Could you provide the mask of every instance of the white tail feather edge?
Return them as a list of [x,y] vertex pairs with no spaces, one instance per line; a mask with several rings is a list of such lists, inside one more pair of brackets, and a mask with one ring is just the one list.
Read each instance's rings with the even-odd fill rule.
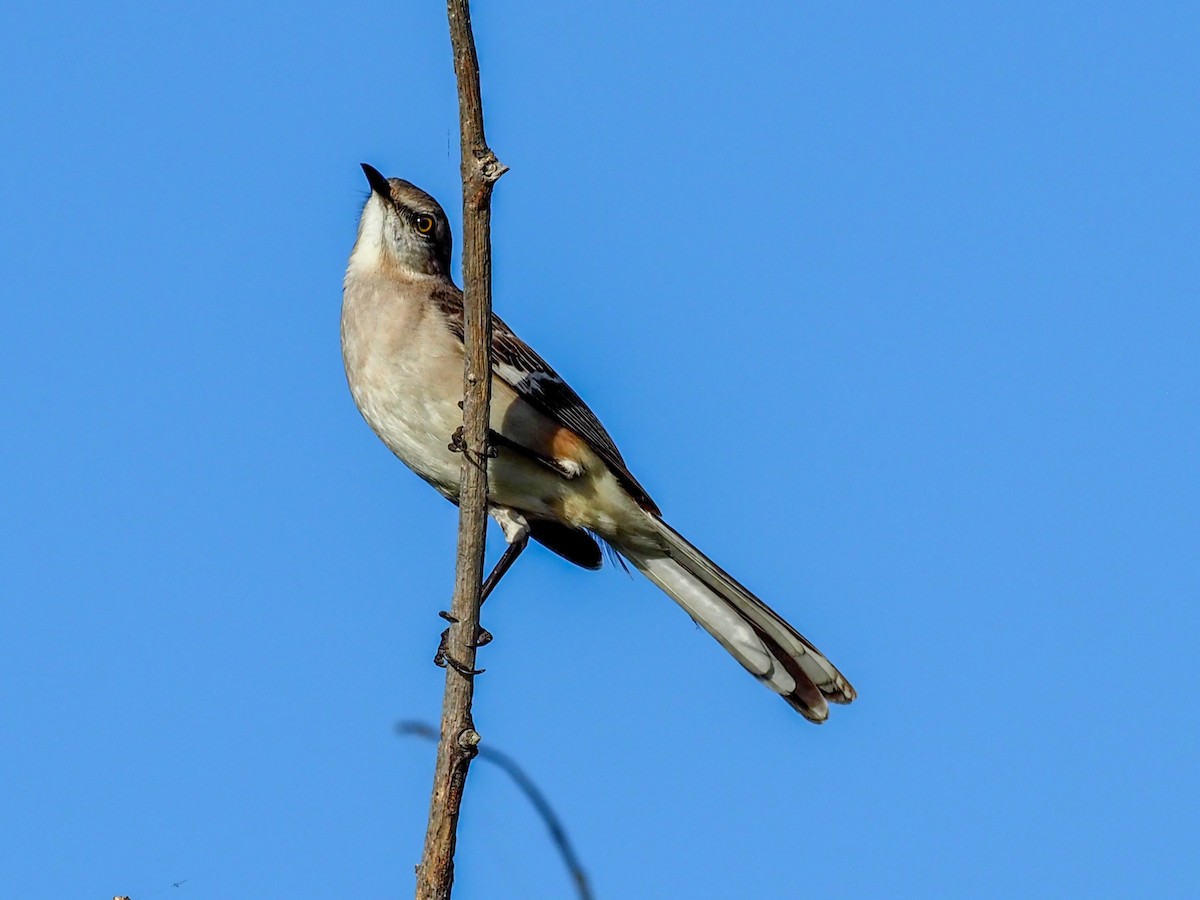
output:
[[752,674],[782,696],[809,720],[822,723],[828,716],[827,700],[847,704],[855,698],[855,691],[835,667],[816,648],[770,608],[666,524],[655,519],[666,548],[666,555],[643,549],[620,549],[633,565],[674,600]]

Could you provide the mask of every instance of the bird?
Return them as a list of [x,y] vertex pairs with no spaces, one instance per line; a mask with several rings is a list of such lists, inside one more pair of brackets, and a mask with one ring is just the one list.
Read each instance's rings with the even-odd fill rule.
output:
[[[485,598],[532,539],[585,570],[601,568],[605,543],[670,597],[747,670],[812,723],[825,722],[831,703],[850,704],[857,692],[831,662],[784,619],[676,531],[632,473],[608,432],[578,394],[498,316],[492,315],[492,397],[489,420],[488,514],[500,526],[508,546],[482,587]],[[463,296],[451,274],[452,234],[444,209],[431,195],[404,179],[385,177],[371,165],[361,164],[369,186],[345,272],[341,316],[341,343],[348,386],[361,415],[391,452],[445,497],[457,503],[461,477],[461,440],[465,326]]]

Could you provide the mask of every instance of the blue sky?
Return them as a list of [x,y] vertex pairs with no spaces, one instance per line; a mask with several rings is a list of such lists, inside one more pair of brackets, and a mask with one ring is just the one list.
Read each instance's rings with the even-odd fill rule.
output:
[[[647,582],[612,569],[593,575],[533,549],[489,604],[475,719],[486,741],[522,762],[565,819],[599,897],[1191,897],[1200,892],[1195,638],[1200,625],[1198,297],[1200,13],[1194,4],[1001,4],[506,3],[475,9],[490,143],[512,170],[496,188],[495,308],[588,399],[670,521],[787,616],[845,671],[861,698],[816,729],[755,683]],[[0,8],[2,238],[0,501],[3,626],[0,630],[0,870],[13,897],[239,898],[408,896],[427,813],[433,748],[393,734],[396,719],[437,717],[444,674],[431,663],[451,587],[456,513],[375,440],[345,390],[338,341],[340,281],[365,189],[360,160],[441,197],[459,233],[457,114],[443,7],[437,3],[105,5],[46,2]],[[493,767],[472,771],[459,847],[458,896],[530,900],[570,896],[566,876],[534,812]]]

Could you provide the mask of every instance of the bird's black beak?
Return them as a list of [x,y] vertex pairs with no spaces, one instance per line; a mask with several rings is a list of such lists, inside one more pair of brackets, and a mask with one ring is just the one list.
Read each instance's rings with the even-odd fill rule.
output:
[[391,189],[388,181],[377,169],[366,163],[360,163],[373,192],[385,199],[391,199]]

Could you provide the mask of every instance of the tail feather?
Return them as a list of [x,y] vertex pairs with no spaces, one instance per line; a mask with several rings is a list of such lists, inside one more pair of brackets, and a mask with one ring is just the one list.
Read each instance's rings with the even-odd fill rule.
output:
[[683,609],[759,680],[767,684],[810,721],[821,723],[828,717],[828,702],[848,703],[855,699],[855,691],[839,671],[806,639],[764,603],[661,520],[656,520],[667,554],[622,549],[632,564],[676,601]]

